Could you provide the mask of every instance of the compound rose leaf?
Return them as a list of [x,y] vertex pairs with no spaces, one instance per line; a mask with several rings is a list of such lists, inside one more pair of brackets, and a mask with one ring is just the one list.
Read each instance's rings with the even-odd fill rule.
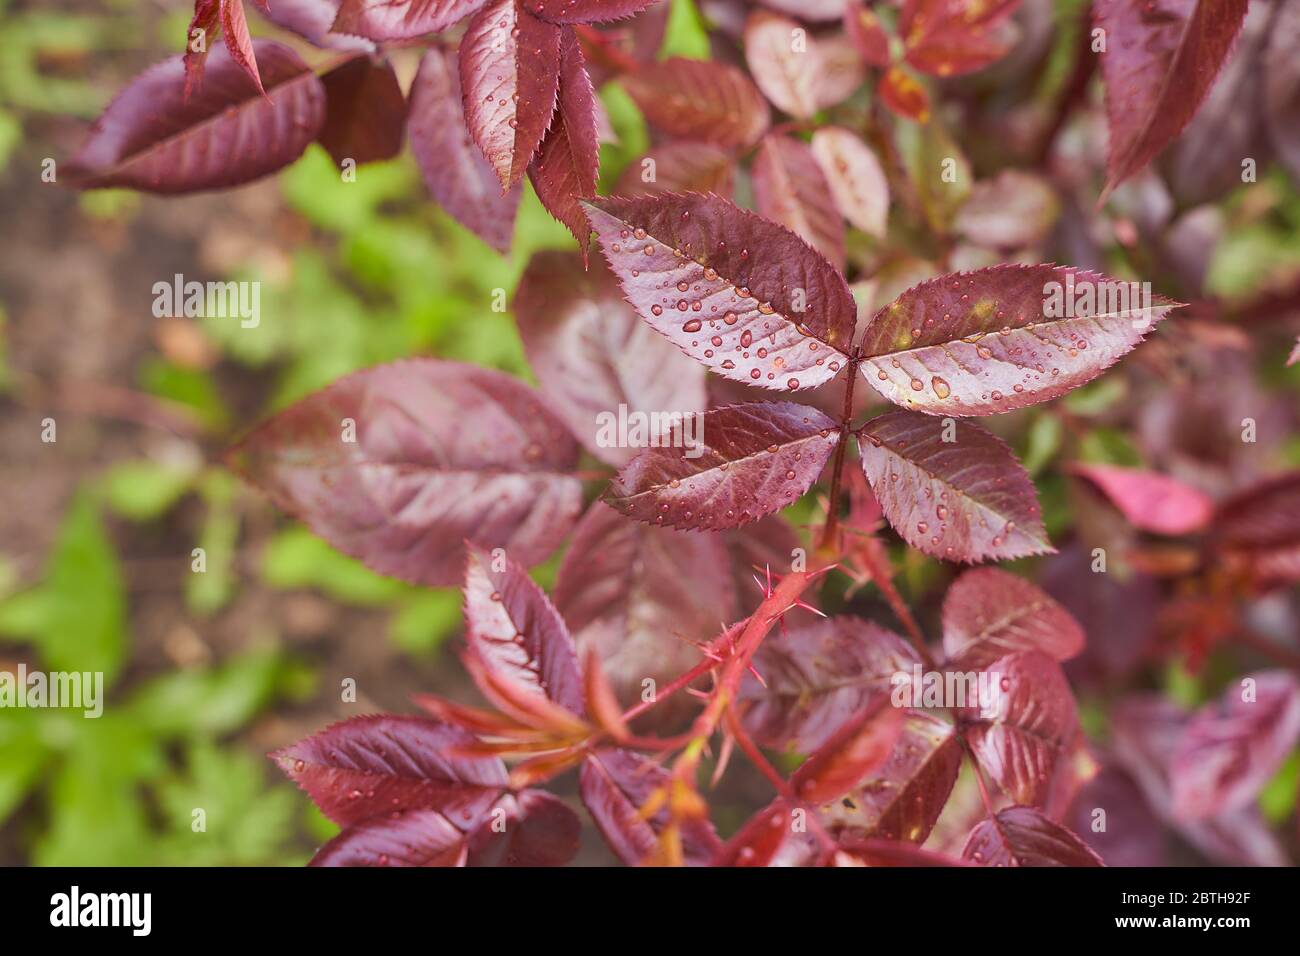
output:
[[723,147],[746,147],[758,141],[770,125],[770,110],[761,93],[745,73],[729,64],[673,57],[624,76],[620,82],[651,125],[676,138],[703,142]]
[[459,67],[466,122],[476,143],[499,177],[502,189],[508,189],[520,181],[542,142],[556,109],[560,78],[561,28],[537,19],[520,6],[521,0],[493,0],[473,17],[459,46]]
[[855,227],[878,238],[884,237],[889,204],[889,186],[883,169],[874,152],[855,134],[841,127],[827,126],[814,131],[810,148],[829,185],[832,198],[840,213]]
[[1166,0],[1137,4],[1121,0],[1099,0],[1094,8],[1095,23],[1106,35],[1108,47],[1100,56],[1109,132],[1106,192],[1147,165],[1188,124],[1208,93],[1240,32],[1248,6],[1247,0]]
[[325,94],[320,80],[292,49],[270,41],[253,42],[266,95],[262,94],[242,68],[224,49],[213,50],[207,60],[203,83],[187,97],[184,58],[178,55],[150,68],[130,82],[95,123],[85,144],[61,172],[77,188],[122,187],[157,193],[176,194],[231,187],[258,179],[295,161],[318,134],[325,117]]
[[344,826],[372,818],[410,810],[436,810],[464,830],[470,830],[489,809],[507,785],[506,769],[498,758],[449,757],[451,748],[473,742],[473,736],[458,727],[418,716],[373,715],[342,721],[270,755],[280,769],[306,792],[327,817]]
[[1057,397],[1095,378],[1138,344],[1178,304],[1145,291],[1144,286],[1069,267],[1008,264],[938,277],[914,286],[875,314],[864,332],[862,374],[882,395],[897,404],[933,415],[995,415]]
[[308,865],[315,867],[458,867],[466,865],[467,847],[464,835],[438,812],[431,810],[412,810],[407,812],[375,817],[349,827],[322,847]]
[[972,563],[991,558],[1003,560],[1054,551],[1044,531],[1032,481],[1002,440],[968,422],[944,424],[941,420],[913,412],[893,411],[863,425],[859,441],[861,463],[869,483],[887,519],[908,544],[926,554],[946,560]]
[[646,9],[659,0],[523,0],[524,8],[541,19],[558,24],[587,24],[628,18]]
[[407,112],[407,105],[396,75],[388,62],[361,55],[350,59],[321,76],[326,94],[326,116],[318,140],[340,167],[349,159],[357,165],[392,158],[401,151]]
[[1199,490],[1168,476],[1142,469],[1100,464],[1074,464],[1069,470],[1090,482],[1102,491],[1110,502],[1117,507],[1134,527],[1159,534],[1172,536],[1188,534],[1201,530],[1210,522],[1214,508],[1212,500]]
[[795,502],[816,481],[841,436],[834,420],[815,408],[791,402],[759,402],[714,409],[698,418],[693,442],[684,447],[649,448],[632,460],[613,481],[607,499],[616,510],[640,521],[687,530],[721,530],[749,523]]
[[526,356],[542,388],[555,410],[592,454],[611,465],[623,466],[656,437],[689,414],[703,411],[707,404],[704,369],[681,354],[674,346],[642,321],[626,301],[612,273],[600,262],[586,271],[579,255],[552,251],[534,253],[517,288],[514,309]]
[[793,791],[801,799],[817,803],[831,801],[846,794],[889,759],[899,739],[905,711],[882,699],[869,705],[841,725],[830,738],[801,765],[789,781]]
[[408,132],[413,152],[429,191],[446,212],[496,250],[504,252],[510,248],[518,206],[522,195],[522,184],[517,184],[503,195],[496,173],[473,142],[465,121],[455,54],[433,47],[424,55],[411,89]]
[[[342,0],[332,27],[333,32],[358,36],[377,41],[392,41],[414,39],[445,30],[484,6],[486,0]],[[279,0],[270,0],[270,4],[273,8]]]
[[573,474],[579,449],[564,427],[531,389],[507,375],[483,368],[430,359],[412,359],[357,372],[296,403],[253,431],[231,453],[232,464],[283,509],[300,517],[322,538],[377,571],[419,584],[446,585],[462,581],[465,539],[487,548],[504,547],[513,559],[527,566],[541,561],[557,546],[576,521],[581,507],[581,483]]
[[626,295],[642,317],[685,352],[725,378],[773,389],[792,390],[817,386],[836,376],[846,364],[856,318],[856,305],[843,277],[820,255],[792,233],[717,196],[692,194],[630,198],[610,197],[586,205],[602,249]]
[[729,199],[733,194],[736,166],[734,157],[726,149],[702,142],[671,141],[653,147],[641,160],[630,163],[619,179],[614,192],[619,195],[630,196],[677,192],[715,193]]
[[971,833],[962,857],[983,866],[1048,867],[1052,866],[1093,867],[1104,865],[1099,857],[1075,834],[1044,816],[1042,812],[1031,807],[1013,806],[978,824]]
[[845,260],[845,224],[823,170],[807,144],[787,136],[769,134],[761,142],[751,170],[756,207],[759,214],[790,229],[816,249],[836,268],[843,271]]
[[522,867],[558,867],[571,862],[579,847],[581,823],[574,811],[558,798],[545,791],[528,789],[516,794],[505,794],[469,838],[467,865],[479,867],[499,866]]
[[1300,682],[1290,673],[1275,671],[1251,674],[1228,688],[1220,699],[1197,712],[1184,729],[1173,754],[1170,770],[1173,815],[1183,820],[1200,820],[1244,807],[1252,802],[1300,740]]
[[[669,823],[668,810],[661,809],[647,819],[639,813],[654,791],[669,782],[668,772],[648,759],[630,751],[614,749],[597,750],[585,760],[580,773],[580,795],[608,846],[623,863],[634,867],[643,863],[655,854],[660,834]],[[721,843],[710,822],[703,820],[682,824],[681,835],[683,860],[688,866],[708,866],[721,848]]]
[[1083,651],[1086,639],[1082,628],[1068,611],[1033,583],[1019,576],[993,568],[968,570],[951,585],[945,596],[942,611],[944,652],[949,660],[970,668],[980,668],[1001,657],[1021,651],[1039,651],[1058,661],[1068,660]]

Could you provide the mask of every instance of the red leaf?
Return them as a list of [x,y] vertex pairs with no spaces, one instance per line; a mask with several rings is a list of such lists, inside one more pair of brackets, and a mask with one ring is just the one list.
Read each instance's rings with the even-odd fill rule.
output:
[[1096,26],[1105,31],[1108,48],[1100,56],[1110,139],[1108,152],[1106,193],[1148,164],[1189,123],[1213,84],[1241,28],[1247,8],[1247,0],[1160,0],[1136,5],[1126,0],[1098,0],[1094,9]]
[[598,175],[599,153],[595,92],[586,70],[580,46],[571,28],[566,28],[561,42],[562,56],[557,111],[536,158],[528,168],[530,179],[541,202],[577,238],[585,265],[591,229],[579,200],[595,196]]
[[735,162],[730,153],[723,149],[703,142],[672,141],[652,148],[642,160],[630,163],[618,181],[615,193],[628,196],[676,192],[714,193],[729,199],[734,189]]
[[376,61],[365,55],[352,58],[322,76],[326,94],[326,117],[318,139],[338,165],[351,158],[357,165],[395,157],[401,150],[407,111],[406,102],[392,66],[386,61]]
[[830,801],[846,794],[889,759],[898,741],[903,721],[904,711],[881,699],[865,708],[847,721],[797,769],[790,782],[793,790],[802,799],[818,803]]
[[506,771],[499,759],[449,757],[451,748],[472,742],[473,736],[456,727],[421,717],[379,715],[354,718],[336,724],[270,755],[279,767],[307,793],[327,817],[344,826],[372,818],[410,810],[437,810],[465,830],[471,829],[507,786]]
[[1042,805],[1048,795],[1051,779],[1058,761],[1073,742],[1079,728],[1074,697],[1058,663],[1040,652],[1021,652],[992,662],[983,670],[994,677],[994,701],[987,702],[987,707],[996,710],[996,716],[984,716],[976,706],[963,710],[965,722],[963,733],[979,765],[1016,804]]
[[265,93],[259,71],[252,39],[249,32],[241,0],[220,0],[220,16],[224,43],[232,59],[249,76],[259,93]]
[[1146,470],[1109,465],[1075,464],[1069,470],[1094,483],[1136,528],[1164,535],[1182,535],[1199,531],[1209,523],[1214,509],[1214,503],[1202,492],[1173,478]]
[[569,863],[578,852],[581,824],[576,814],[558,798],[544,791],[529,789],[514,795],[504,795],[469,839],[468,866],[558,867]]
[[315,867],[457,867],[465,865],[467,850],[464,836],[440,814],[431,810],[415,810],[404,813],[377,817],[350,827],[324,845],[308,865]]
[[881,79],[877,92],[885,106],[898,116],[921,123],[928,123],[930,116],[929,96],[925,88],[917,79],[904,69],[897,67],[888,69]]
[[874,315],[863,336],[863,374],[883,396],[902,406],[937,415],[973,415],[996,414],[1055,398],[1095,378],[1138,344],[1176,304],[1155,294],[1143,303],[1139,284],[1115,281],[1097,273],[1049,265],[999,265],[971,272],[941,276],[913,287]]
[[905,42],[907,62],[923,72],[942,77],[959,75],[982,69],[1006,55],[1015,39],[1015,31],[1007,21],[1020,4],[1020,0],[996,0],[992,4],[980,0],[907,0],[898,29]]
[[745,58],[754,80],[767,98],[783,112],[800,119],[808,119],[819,110],[839,103],[861,84],[864,75],[861,61],[852,45],[840,34],[821,36],[811,35],[792,20],[764,11],[755,11],[747,21],[744,34]]
[[942,813],[957,780],[963,758],[963,750],[952,724],[924,712],[912,711],[905,715],[898,742],[887,761],[857,790],[820,808],[818,812],[823,824],[840,839],[861,839],[874,838],[924,843]]
[[318,133],[326,112],[322,83],[293,50],[268,40],[253,43],[267,93],[264,97],[238,64],[223,50],[211,51],[203,85],[186,99],[184,57],[175,56],[141,73],[117,97],[96,122],[85,144],[67,167],[67,176],[77,188],[125,187],[148,192],[175,194],[230,187],[257,179],[295,161]]
[[[466,538],[486,548],[504,547],[515,561],[531,566],[553,551],[575,522],[581,505],[581,483],[572,474],[579,450],[560,422],[526,385],[493,370],[428,359],[395,362],[353,374],[295,404],[255,430],[232,453],[232,463],[284,509],[301,517],[320,536],[377,571],[420,584],[447,585],[462,580]],[[344,440],[353,429],[355,441]]]
[[766,686],[751,677],[742,686],[742,698],[748,702],[743,723],[757,741],[773,748],[791,747],[805,754],[822,747],[849,718],[888,696],[894,674],[909,673],[920,658],[902,637],[873,623],[856,617],[844,616],[818,620],[806,626],[767,637],[752,659]]
[[[1042,525],[1033,484],[1005,444],[998,438],[968,422],[945,426],[940,420],[910,412],[893,411],[863,425],[859,445],[862,468],[888,520],[909,545],[929,555],[951,561],[976,562],[989,558],[1008,559],[1053,551]],[[956,440],[943,441],[948,427]]]
[[703,368],[688,359],[641,321],[623,297],[616,280],[602,262],[586,272],[578,255],[553,251],[535,252],[518,286],[514,308],[526,356],[544,391],[558,414],[594,456],[617,467],[627,463],[652,439],[648,433],[636,444],[619,442],[608,426],[624,405],[630,425],[638,415],[685,413],[702,411],[707,405]]
[[989,248],[1015,250],[1035,245],[1043,241],[1056,221],[1060,211],[1060,202],[1052,185],[1040,175],[1006,168],[991,179],[981,180],[973,185],[970,197],[957,212],[954,222],[955,229],[971,241]]
[[843,9],[843,16],[846,33],[865,63],[869,66],[884,69],[889,67],[891,62],[890,39],[873,10],[861,4],[861,0],[844,0]]
[[745,147],[757,142],[770,125],[770,113],[766,102],[751,80],[740,70],[727,64],[674,57],[622,77],[621,82],[625,90],[641,110],[648,122],[671,136],[727,147]]
[[716,196],[689,194],[626,199],[616,197],[598,200],[586,207],[602,248],[627,297],[642,317],[686,352],[726,378],[774,389],[794,390],[816,386],[834,377],[847,364],[857,307],[841,275],[797,236]]
[[332,28],[332,32],[356,35],[378,41],[415,39],[447,29],[462,19],[483,7],[486,0],[343,0]]
[[1265,581],[1300,581],[1300,471],[1289,472],[1247,488],[1219,504],[1212,523],[1212,538],[1219,552],[1232,562],[1241,564]]
[[1030,807],[1014,806],[1001,811],[978,825],[971,833],[962,856],[984,866],[1048,867],[1053,866],[1088,867],[1103,866],[1100,858],[1075,834],[1048,819],[1039,811]]
[[496,173],[475,145],[466,126],[455,54],[434,47],[425,54],[411,89],[408,131],[413,151],[430,192],[445,211],[501,253],[509,249],[523,186],[517,184],[502,196]]
[[338,15],[342,0],[273,0],[262,12],[268,20],[305,38],[317,47],[335,50],[373,52],[377,49],[375,44],[365,38],[331,31],[334,22]]
[[757,0],[764,6],[808,22],[832,22],[840,18],[844,7],[845,0]]
[[585,24],[628,18],[642,11],[658,0],[523,0],[525,9],[543,20],[559,24]]
[[201,81],[208,52],[208,42],[215,37],[220,20],[222,0],[196,0],[193,16],[186,33],[186,51],[183,57],[184,72],[185,76],[184,93],[186,99],[197,89]]
[[[1221,699],[1198,711],[1186,726],[1173,753],[1170,771],[1172,790],[1172,813],[1183,820],[1199,820],[1249,805],[1300,741],[1300,682],[1291,674],[1278,671],[1256,673],[1228,687]],[[1252,680],[1252,699],[1246,699],[1245,680]]]
[[556,110],[561,58],[561,29],[532,16],[520,7],[521,0],[493,0],[472,19],[459,47],[459,66],[466,121],[471,134],[506,189],[519,182],[538,149]]
[[790,402],[768,402],[729,406],[704,413],[692,448],[648,448],[624,467],[612,484],[607,500],[615,509],[640,521],[687,530],[718,530],[741,526],[783,508],[799,498],[817,479],[840,437],[834,421],[814,408]]
[[798,235],[821,253],[833,265],[842,272],[845,262],[845,228],[843,218],[832,196],[831,188],[811,149],[801,141],[786,136],[769,134],[762,141],[754,160],[751,172],[757,212],[765,218],[780,223]]
[[835,866],[904,867],[957,867],[970,865],[942,854],[921,849],[913,844],[884,839],[867,839],[863,840],[847,840],[840,843],[834,862]]
[[806,830],[795,828],[795,814],[779,799],[756,813],[720,850],[712,865],[720,867],[795,867],[819,865],[825,860],[826,852]]
[[[736,598],[724,548],[717,536],[680,532],[630,522],[606,505],[595,501],[579,525],[559,571],[554,593],[557,604],[583,652],[595,650],[619,700],[627,707],[641,702],[647,679],[663,686],[701,660],[695,643],[713,639],[736,613]],[[669,701],[654,711],[668,710],[665,723],[682,712]]]
[[851,224],[873,236],[884,238],[889,204],[889,187],[884,171],[874,152],[855,134],[841,127],[827,126],[814,132],[811,142],[811,151],[827,180],[832,198],[839,211]]
[[[638,754],[624,750],[605,749],[593,753],[583,764],[580,777],[580,791],[582,799],[609,847],[621,861],[630,866],[641,865],[655,852],[659,837],[669,822],[667,809],[661,809],[647,820],[638,815],[653,791],[669,779],[668,772]],[[687,865],[704,866],[709,864],[722,846],[711,824],[706,821],[692,821],[682,825],[681,833],[683,857]]]
[[1039,651],[1058,661],[1068,660],[1082,652],[1086,634],[1067,610],[1028,580],[1000,570],[991,568],[967,571],[950,586],[943,603],[943,646],[948,659],[965,667],[980,668],[1003,656],[1022,651]]
[[502,683],[509,684],[528,694],[542,696],[576,714],[583,714],[583,684],[574,643],[563,620],[544,593],[517,563],[471,547],[465,585],[466,639],[471,652]]

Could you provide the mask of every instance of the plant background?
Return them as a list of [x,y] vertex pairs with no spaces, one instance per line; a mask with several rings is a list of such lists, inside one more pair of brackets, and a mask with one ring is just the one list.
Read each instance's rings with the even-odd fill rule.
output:
[[[40,182],[41,160],[68,158],[113,91],[146,66],[179,50],[190,12],[183,0],[0,0],[0,668],[104,670],[107,701],[100,720],[57,711],[0,711],[0,864],[298,865],[335,830],[263,756],[344,717],[379,711],[409,712],[414,690],[466,697],[469,687],[454,654],[460,623],[459,591],[416,588],[375,575],[307,533],[215,463],[219,451],[252,422],[349,371],[406,355],[434,355],[496,367],[531,380],[511,315],[490,311],[493,288],[512,290],[533,250],[574,245],[527,188],[512,253],[500,258],[429,203],[410,155],[363,168],[356,183],[345,184],[317,145],[282,175],[228,193],[167,200],[114,190],[84,194]],[[1115,375],[1065,398],[1066,417],[1031,409],[997,423],[1036,478],[1052,540],[1066,539],[1075,520],[1101,520],[1077,499],[1053,461],[1067,442],[1072,460],[1141,465],[1144,452],[1123,426],[1143,399]],[[1300,273],[1300,193],[1276,172],[1219,203],[1231,224],[1209,254],[1209,291],[1231,299]],[[1274,419],[1260,424],[1268,471],[1300,467],[1300,366],[1284,370],[1282,349],[1256,373],[1224,366],[1224,402],[1244,388],[1262,390]],[[261,280],[261,326],[242,330],[235,319],[157,320],[150,286],[176,273],[191,279]],[[1177,648],[1150,667],[1147,682],[1191,707],[1210,699],[1234,669],[1192,671]],[[602,147],[602,179],[609,183],[650,141],[636,109],[619,90],[601,92],[620,144]],[[896,548],[902,595],[932,625],[948,570],[918,553]],[[724,837],[766,791],[746,770],[733,770],[713,806]],[[663,53],[707,58],[708,44],[690,0],[676,0]],[[1300,763],[1293,757],[1260,798],[1265,817],[1277,824],[1294,815]],[[1104,722],[1105,683],[1079,694],[1086,729]],[[1294,594],[1272,600],[1275,626],[1295,632],[1300,607]],[[577,863],[613,862],[594,831],[586,832]],[[253,33],[310,48],[250,16]],[[863,594],[853,608],[883,621],[875,594]],[[340,702],[340,681],[350,677],[358,684],[357,704]],[[40,420],[57,419],[58,443],[40,442]],[[188,570],[194,546],[207,552],[206,574]],[[1054,44],[1061,80],[1073,38]],[[416,60],[399,54],[394,64],[406,85]],[[207,811],[207,832],[190,831],[194,807]],[[559,555],[535,572],[548,587]],[[1054,567],[1069,580],[1068,549]]]

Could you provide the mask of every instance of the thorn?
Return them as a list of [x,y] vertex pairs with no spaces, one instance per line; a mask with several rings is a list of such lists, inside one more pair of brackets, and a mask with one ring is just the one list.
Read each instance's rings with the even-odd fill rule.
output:
[[765,690],[768,686],[765,680],[759,671],[754,666],[751,661],[748,665],[748,670],[756,679]]
[[734,750],[735,740],[734,736],[729,733],[724,736],[718,759],[713,772],[710,783],[710,789],[715,788],[720,781],[729,763]]
[[820,609],[810,605],[801,600],[796,600],[790,607],[798,607],[811,612],[823,618],[828,616]]
[[702,700],[707,701],[711,698],[711,694],[701,690],[687,686],[684,691],[690,695]]

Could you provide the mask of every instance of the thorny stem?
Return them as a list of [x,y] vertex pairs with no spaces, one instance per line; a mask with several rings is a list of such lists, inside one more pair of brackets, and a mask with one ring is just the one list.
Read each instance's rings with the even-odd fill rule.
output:
[[834,453],[827,520],[822,532],[818,550],[825,552],[833,550],[839,522],[839,500],[843,469],[852,423],[853,401],[858,369],[862,357],[856,347],[848,362],[848,379],[845,386],[840,428],[840,439]]

